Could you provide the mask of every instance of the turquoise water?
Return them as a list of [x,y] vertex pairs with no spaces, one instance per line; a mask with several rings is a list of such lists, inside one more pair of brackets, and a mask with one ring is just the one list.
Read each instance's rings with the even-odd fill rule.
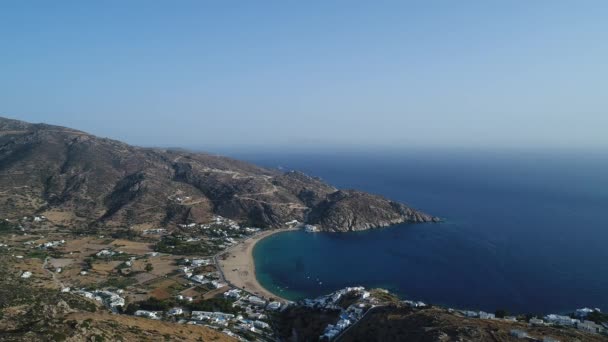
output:
[[573,156],[547,155],[526,156],[508,155],[455,156],[427,155],[290,155],[277,154],[263,157],[251,156],[247,159],[263,165],[297,169],[318,176],[342,188],[356,188],[384,195],[445,218],[447,222],[438,224],[400,225],[388,228],[347,234],[288,232],[274,235],[259,242],[254,251],[256,270],[260,283],[274,293],[292,299],[318,296],[346,286],[358,285],[388,288],[403,297],[460,308],[491,310],[501,308],[520,313],[563,312],[585,306],[608,308],[608,163],[603,155]]

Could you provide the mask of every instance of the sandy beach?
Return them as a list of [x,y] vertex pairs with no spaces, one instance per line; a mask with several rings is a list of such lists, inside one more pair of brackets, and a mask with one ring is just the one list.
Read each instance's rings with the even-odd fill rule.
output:
[[225,253],[217,257],[217,261],[227,282],[234,286],[266,299],[272,298],[276,300],[285,302],[287,300],[276,295],[268,291],[260,285],[255,276],[255,265],[253,257],[253,250],[256,243],[261,240],[271,235],[282,232],[296,230],[296,228],[281,229],[266,231],[247,239],[230,249]]

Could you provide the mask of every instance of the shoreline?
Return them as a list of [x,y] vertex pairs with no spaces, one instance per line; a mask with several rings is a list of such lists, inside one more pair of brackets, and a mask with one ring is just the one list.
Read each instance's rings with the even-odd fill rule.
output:
[[284,229],[279,229],[264,231],[256,235],[246,239],[217,256],[217,264],[225,281],[231,286],[245,291],[266,300],[272,298],[277,301],[285,303],[290,301],[271,292],[262,286],[257,280],[255,268],[255,261],[253,255],[253,250],[256,244],[263,239],[272,235],[279,233],[298,230],[300,228],[288,228]]

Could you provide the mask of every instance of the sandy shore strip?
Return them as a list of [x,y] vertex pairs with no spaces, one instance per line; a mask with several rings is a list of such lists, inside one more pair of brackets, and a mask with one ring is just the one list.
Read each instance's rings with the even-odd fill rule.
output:
[[261,286],[255,276],[255,265],[253,255],[253,250],[256,243],[261,240],[271,235],[282,232],[297,230],[297,228],[290,228],[288,229],[279,229],[264,231],[239,243],[217,257],[217,261],[220,268],[226,281],[231,285],[268,300],[270,298],[283,302],[289,301],[272,293]]

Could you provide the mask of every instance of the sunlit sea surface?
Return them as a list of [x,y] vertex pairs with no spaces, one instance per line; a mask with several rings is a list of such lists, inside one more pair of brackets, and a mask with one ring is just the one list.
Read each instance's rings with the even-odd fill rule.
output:
[[321,178],[341,188],[355,188],[386,196],[445,219],[442,224],[413,224],[347,234],[290,232],[274,235],[260,242],[254,250],[257,276],[262,285],[277,294],[292,299],[318,296],[346,286],[358,285],[386,288],[406,299],[414,299],[454,307],[493,311],[500,308],[519,313],[566,312],[584,306],[608,308],[608,163],[602,154],[581,155],[577,154],[562,155],[555,153],[504,154],[481,153],[324,153],[320,154],[308,153],[279,153],[234,155],[264,166],[287,170],[296,169]]

